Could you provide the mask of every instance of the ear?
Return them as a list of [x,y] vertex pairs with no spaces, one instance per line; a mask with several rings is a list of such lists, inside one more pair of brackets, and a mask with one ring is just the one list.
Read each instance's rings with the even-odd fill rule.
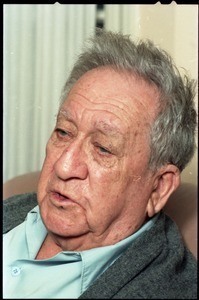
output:
[[152,217],[152,216],[160,211],[165,205],[171,194],[177,189],[180,184],[180,173],[179,169],[175,166],[171,164],[170,164],[160,168],[154,175],[154,180],[153,189],[150,196],[147,206],[147,213],[148,217]]

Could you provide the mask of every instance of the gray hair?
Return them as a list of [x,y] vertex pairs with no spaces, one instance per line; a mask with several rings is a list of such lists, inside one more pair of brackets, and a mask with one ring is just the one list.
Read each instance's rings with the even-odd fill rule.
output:
[[78,58],[62,91],[61,102],[65,100],[70,90],[79,78],[88,71],[101,66],[109,66],[117,70],[127,70],[140,77],[150,84],[155,84],[159,90],[160,110],[155,120],[150,129],[150,148],[151,150],[149,162],[149,169],[154,170],[166,164],[171,163],[175,165],[182,171],[191,159],[194,153],[195,147],[196,113],[194,106],[195,87],[196,82],[188,77],[187,75],[181,76],[170,55],[165,51],[156,46],[149,40],[133,42],[129,36],[118,33],[97,29],[96,36],[89,39],[84,51]]

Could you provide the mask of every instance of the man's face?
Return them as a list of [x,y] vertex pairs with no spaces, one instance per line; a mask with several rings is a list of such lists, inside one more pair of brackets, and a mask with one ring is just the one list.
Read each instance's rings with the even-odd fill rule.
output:
[[100,68],[88,72],[75,84],[59,111],[55,128],[47,144],[46,156],[41,175],[38,190],[38,200],[43,221],[51,234],[78,242],[72,248],[81,249],[113,244],[135,232],[143,223],[147,216],[147,205],[152,189],[152,183],[153,177],[148,168],[149,152],[149,130],[156,114],[157,100],[157,93],[154,87],[127,74],[120,74],[112,69]]

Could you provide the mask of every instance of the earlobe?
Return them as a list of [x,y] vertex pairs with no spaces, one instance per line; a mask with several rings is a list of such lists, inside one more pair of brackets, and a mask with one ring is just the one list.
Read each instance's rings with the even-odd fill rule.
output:
[[155,177],[153,190],[152,191],[147,206],[147,213],[148,217],[152,217],[153,215],[157,213],[166,205],[167,201],[172,193],[177,189],[180,184],[180,172],[178,168],[176,166],[172,165],[168,165],[163,167],[157,172],[157,173]]
[[158,202],[159,197],[158,192],[157,194],[155,190],[154,193],[153,191],[147,205],[147,214],[149,218],[153,217],[155,214],[156,213],[156,209],[155,209]]

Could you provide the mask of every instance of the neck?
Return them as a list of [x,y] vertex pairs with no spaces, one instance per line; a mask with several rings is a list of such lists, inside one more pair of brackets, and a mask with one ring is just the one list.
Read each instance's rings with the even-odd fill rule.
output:
[[98,236],[93,239],[85,238],[85,236],[77,237],[67,237],[69,238],[57,236],[49,233],[48,233],[38,253],[37,254],[36,259],[47,259],[54,256],[59,253],[63,251],[82,251],[104,246],[114,245],[115,244],[121,240],[132,234],[133,233],[126,234],[125,236],[115,235],[114,238],[110,239],[110,237],[104,238]]
[[[94,234],[93,232],[88,233],[84,235],[75,237],[70,237],[60,236],[49,232],[46,237],[35,259],[46,259],[51,257],[63,251],[82,251],[87,250],[98,247],[113,245],[137,231],[146,221],[145,220],[133,228],[131,227],[125,228],[125,226],[121,226],[121,224],[117,227],[101,234],[101,235]],[[123,229],[121,232],[121,227]]]
[[100,239],[99,239],[97,243],[95,242],[87,242],[85,241],[85,237],[81,237],[73,238],[75,237],[70,238],[62,237],[58,237],[48,233],[40,249],[37,254],[36,259],[46,259],[54,256],[59,253],[63,251],[78,251],[89,250],[89,249],[98,247],[102,246],[106,246],[112,244],[114,244],[114,242],[110,243],[102,243]]

